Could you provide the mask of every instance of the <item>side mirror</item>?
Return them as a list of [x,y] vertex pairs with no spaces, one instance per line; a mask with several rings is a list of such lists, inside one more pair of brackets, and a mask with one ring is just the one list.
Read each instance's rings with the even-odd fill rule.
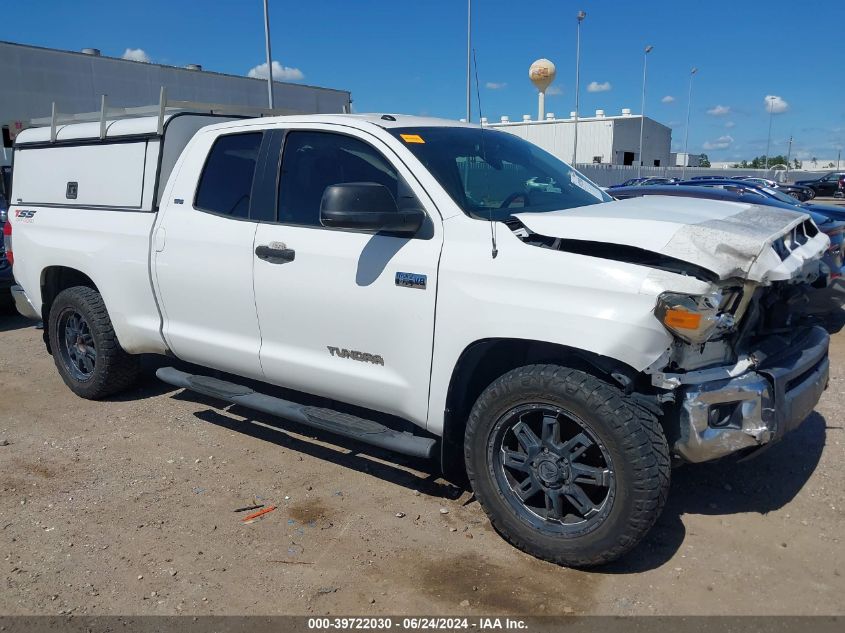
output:
[[425,216],[421,210],[416,209],[400,211],[394,198],[388,189],[383,185],[371,182],[334,184],[326,188],[321,201],[320,214],[321,224],[326,227],[389,232],[406,235],[416,234],[422,225]]

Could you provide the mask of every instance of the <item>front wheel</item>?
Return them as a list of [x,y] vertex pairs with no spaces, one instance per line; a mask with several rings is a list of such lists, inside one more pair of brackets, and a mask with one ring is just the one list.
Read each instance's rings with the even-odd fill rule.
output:
[[634,547],[658,519],[669,490],[670,464],[666,439],[655,416],[629,399],[616,387],[584,372],[555,365],[533,365],[515,369],[494,382],[481,394],[470,415],[465,438],[465,461],[473,491],[496,529],[515,546],[539,558],[568,566],[585,567],[611,562]]
[[101,399],[124,390],[135,381],[140,367],[138,357],[126,353],[119,343],[101,295],[92,288],[79,286],[66,289],[56,297],[50,309],[48,331],[55,364],[65,384],[78,396],[88,399]]

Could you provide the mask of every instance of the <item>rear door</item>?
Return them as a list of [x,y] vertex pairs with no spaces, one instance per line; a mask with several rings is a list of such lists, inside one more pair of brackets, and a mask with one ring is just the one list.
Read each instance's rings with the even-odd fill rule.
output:
[[259,356],[260,338],[252,285],[254,239],[259,215],[261,179],[255,175],[262,145],[266,148],[271,134],[247,129],[201,133],[188,150],[171,189],[162,201],[162,217],[153,235],[155,279],[164,320],[163,334],[171,350],[182,359],[249,377],[262,378]]
[[[438,262],[442,243],[442,225],[431,201],[401,161],[382,141],[364,132],[344,127],[326,125],[286,129],[280,170],[277,221],[259,223],[256,235],[256,248],[291,252],[293,260],[254,257],[255,296],[262,336],[261,361],[266,380],[292,388],[383,411],[425,424],[431,363]],[[345,182],[373,182],[385,185],[402,204],[423,208],[429,216],[422,230],[412,238],[322,227],[319,217],[320,200],[326,187]]]

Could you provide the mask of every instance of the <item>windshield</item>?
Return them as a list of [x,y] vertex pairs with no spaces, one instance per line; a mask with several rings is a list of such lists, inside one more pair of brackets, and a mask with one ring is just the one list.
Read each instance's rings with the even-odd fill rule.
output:
[[797,199],[782,192],[768,187],[760,188],[770,196],[782,202],[785,202],[796,206],[800,203]]
[[503,220],[515,213],[554,211],[613,201],[611,197],[581,174],[542,149],[512,134],[488,129],[465,127],[413,127],[387,130],[397,138],[419,159],[462,210],[473,218],[488,220]]

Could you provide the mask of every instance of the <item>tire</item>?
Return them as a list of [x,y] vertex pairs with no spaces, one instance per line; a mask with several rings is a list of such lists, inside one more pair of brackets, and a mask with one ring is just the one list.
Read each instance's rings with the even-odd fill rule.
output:
[[614,386],[582,371],[555,365],[532,365],[513,370],[492,383],[476,401],[467,424],[464,447],[467,472],[473,491],[497,531],[514,546],[538,558],[570,567],[588,567],[612,562],[636,546],[658,519],[667,498],[670,480],[670,462],[667,441],[655,415],[629,398]]
[[139,358],[126,353],[118,341],[101,295],[95,289],[79,286],[66,289],[58,295],[51,306],[48,324],[49,338],[55,364],[65,384],[77,395],[83,398],[95,400],[104,398],[127,389],[136,380],[140,367]]

